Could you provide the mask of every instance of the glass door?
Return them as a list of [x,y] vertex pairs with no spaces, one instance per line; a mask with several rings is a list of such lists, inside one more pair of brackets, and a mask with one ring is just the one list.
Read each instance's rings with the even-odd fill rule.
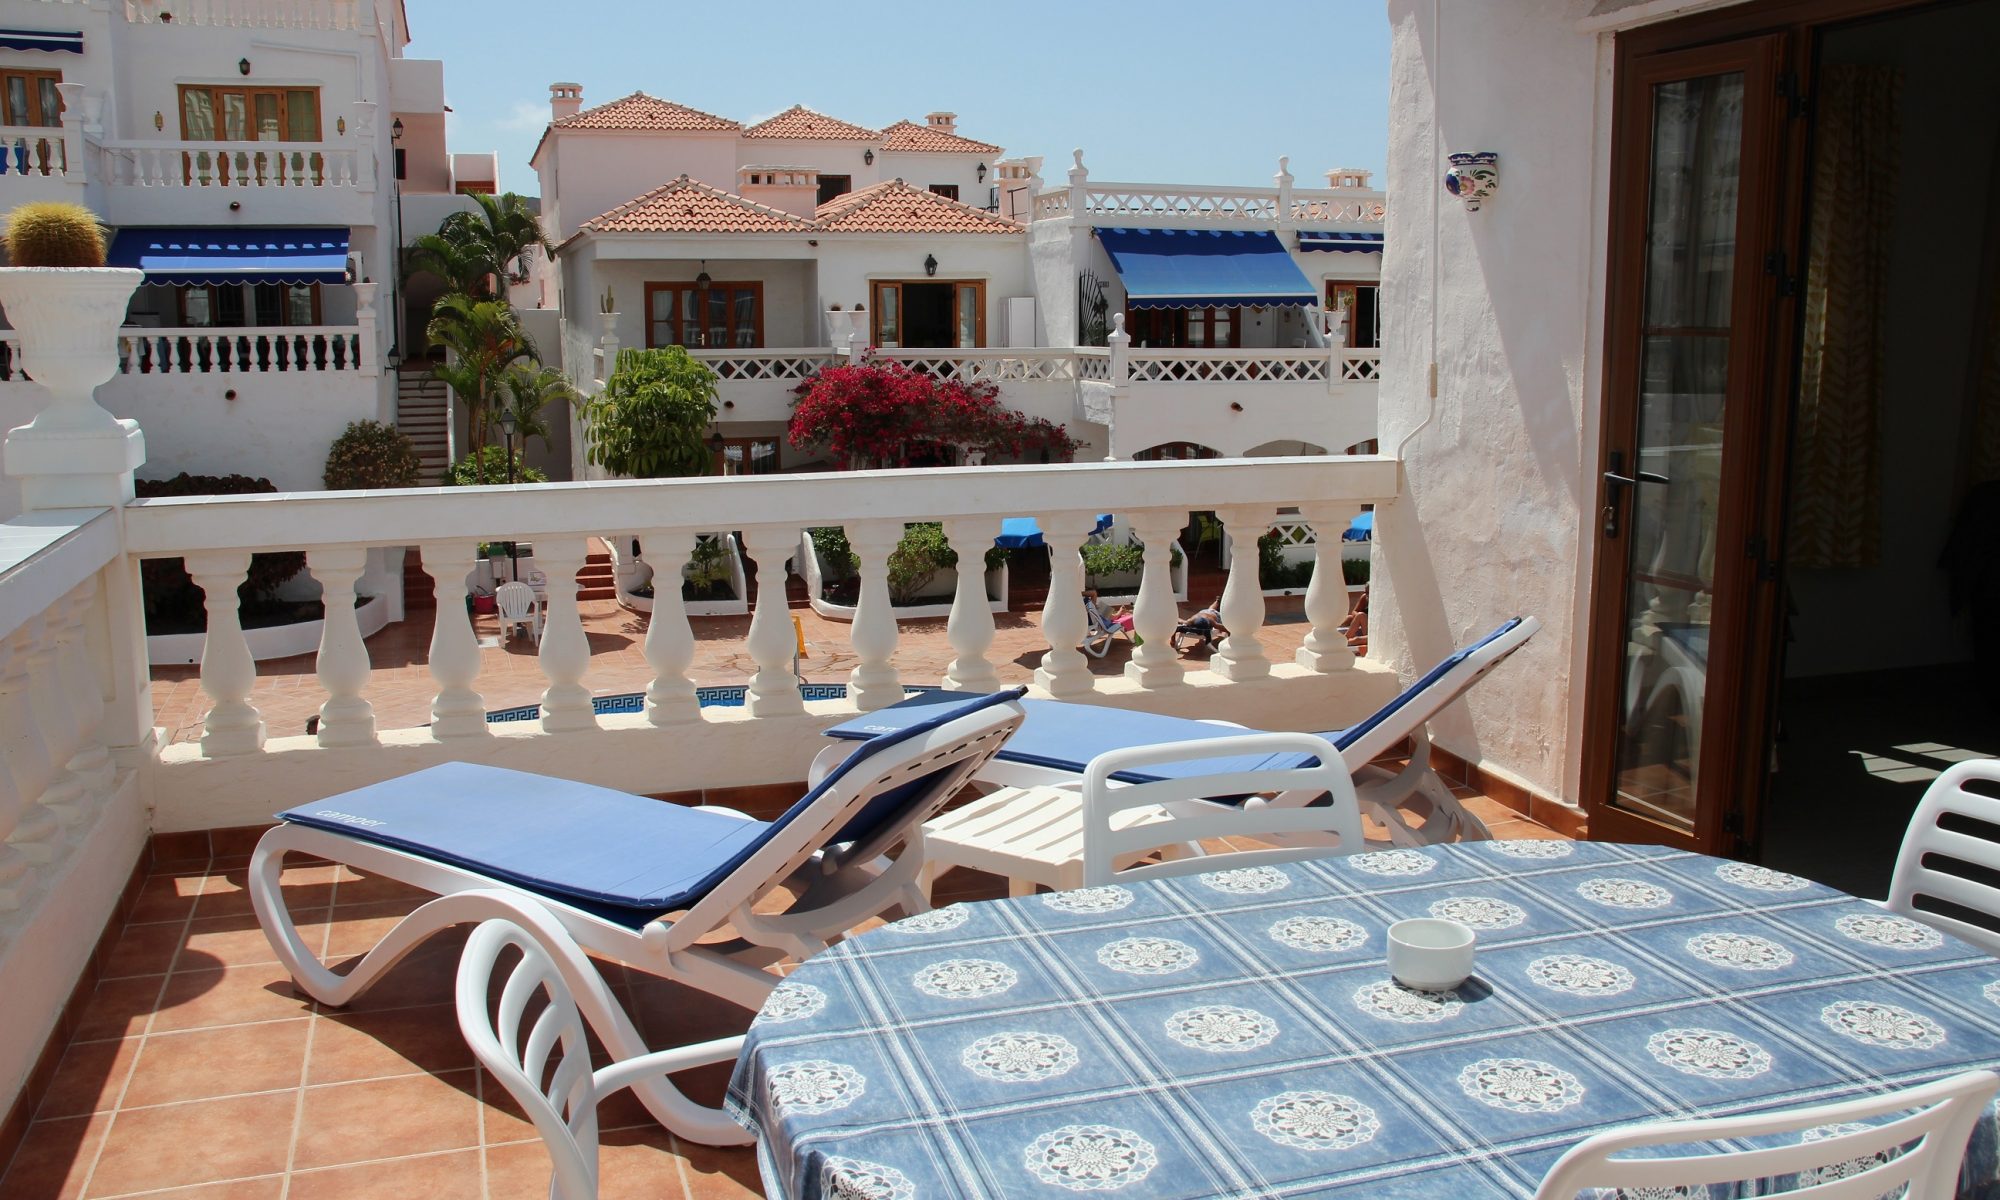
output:
[[1775,406],[1768,353],[1777,272],[1766,273],[1776,241],[1781,36],[1632,59],[1621,76],[1616,137],[1603,460],[1584,780],[1593,838],[1664,843],[1720,852],[1734,851],[1735,772],[1750,604],[1769,554],[1757,532],[1756,483],[1765,469],[1756,434]]

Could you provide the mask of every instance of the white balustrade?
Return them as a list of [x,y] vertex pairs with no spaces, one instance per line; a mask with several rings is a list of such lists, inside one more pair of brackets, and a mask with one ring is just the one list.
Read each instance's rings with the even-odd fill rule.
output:
[[940,349],[884,348],[874,351],[878,359],[900,362],[912,369],[944,379],[966,382],[1069,382],[1078,378],[1077,356],[1067,349]]
[[68,150],[63,127],[17,126],[0,126],[0,177],[18,176],[63,177],[68,174]]
[[[13,816],[7,843],[34,866],[52,863],[61,831],[54,813],[38,803],[56,777],[59,767],[52,754],[44,725],[51,715],[36,711],[31,664],[45,635],[45,617],[33,617],[12,633],[0,650],[0,773],[6,776],[0,796]],[[7,823],[8,812],[0,812],[0,826]]]
[[461,540],[423,543],[419,548],[424,570],[432,576],[435,612],[428,667],[439,688],[431,707],[433,736],[440,739],[490,736],[482,698],[473,686],[479,673],[479,648],[466,607],[466,579],[475,567],[477,544]]
[[124,0],[125,20],[134,23],[249,28],[353,30],[362,29],[361,10],[357,0]]
[[[693,634],[686,615],[677,574],[671,571],[653,578],[653,606],[644,643],[644,654],[653,675],[646,692],[646,719],[657,727],[699,720],[699,707],[694,684],[688,673],[695,651]],[[697,541],[691,532],[661,529],[643,533],[643,545],[662,565],[687,562]]]
[[127,331],[120,335],[120,371],[126,374],[172,374],[358,372],[364,369],[362,330],[357,326],[302,326],[298,327],[194,328]]
[[1314,569],[1303,604],[1311,629],[1294,658],[1298,665],[1321,674],[1346,669],[1354,664],[1354,655],[1341,628],[1348,609],[1342,558],[1342,536],[1360,510],[1358,505],[1318,503],[1300,505],[1300,514],[1314,532]]
[[990,691],[999,687],[998,673],[986,656],[996,632],[987,591],[984,557],[1001,530],[999,518],[966,518],[943,521],[943,529],[957,558],[955,594],[947,624],[947,639],[955,654],[941,682],[948,689],[967,691]]
[[1186,510],[1146,510],[1128,515],[1134,532],[1143,544],[1143,573],[1133,610],[1134,628],[1140,641],[1126,666],[1126,676],[1150,690],[1183,684],[1183,666],[1170,643],[1178,618],[1171,579],[1171,549],[1188,516]]
[[867,521],[850,524],[845,531],[851,549],[857,560],[859,591],[850,640],[859,659],[849,678],[849,694],[861,711],[872,711],[900,701],[904,695],[893,657],[899,638],[888,585],[888,560],[905,529],[901,521]]
[[1379,348],[1345,349],[1341,356],[1340,380],[1345,381],[1375,381],[1380,378],[1381,354]]
[[797,637],[789,615],[786,562],[800,544],[800,530],[795,526],[758,525],[743,529],[743,547],[757,567],[757,596],[746,647],[757,669],[749,681],[744,705],[752,717],[793,715],[805,712],[803,699],[791,670]]
[[1035,197],[1031,209],[1032,220],[1079,219],[1098,225],[1208,226],[1289,225],[1381,225],[1387,209],[1381,193],[1348,189],[1302,189],[1291,187],[1221,187],[1089,181],[1082,185],[1045,191]]
[[1231,534],[1230,574],[1221,600],[1221,622],[1229,632],[1217,649],[1211,669],[1223,678],[1239,681],[1269,676],[1272,667],[1257,635],[1266,614],[1259,576],[1258,538],[1268,529],[1276,514],[1272,507],[1244,505],[1222,508],[1216,513]]
[[1326,349],[1133,349],[1127,352],[1128,377],[1131,382],[1168,383],[1253,383],[1324,382],[1328,379],[1332,360]]
[[365,189],[368,181],[361,156],[353,144],[336,142],[210,141],[147,140],[100,143],[99,176],[111,187],[155,189],[208,189],[228,193],[274,189]]
[[707,364],[721,381],[797,381],[805,379],[823,367],[833,365],[836,359],[831,349],[809,348],[787,349],[761,349],[698,349],[689,351],[690,357]]
[[308,568],[322,588],[322,638],[317,659],[317,679],[329,695],[321,707],[317,735],[320,746],[366,745],[376,741],[373,709],[362,695],[370,676],[369,656],[359,628],[355,606],[355,585],[368,566],[368,550],[356,546],[315,549],[308,554]]
[[241,627],[238,589],[246,579],[250,561],[250,551],[221,550],[186,556],[185,566],[193,581],[203,592],[207,624],[201,667],[201,687],[212,703],[205,720],[201,743],[204,755],[214,757],[255,752],[263,747],[266,732],[260,711],[249,701],[256,677],[255,662]]
[[596,719],[590,691],[581,682],[588,670],[589,648],[578,605],[576,578],[587,556],[586,538],[579,535],[535,538],[536,565],[546,575],[545,608],[538,658],[548,685],[541,698],[542,728],[548,732],[565,732],[596,727]]
[[[1085,539],[1097,528],[1096,515],[1090,512],[1043,513],[1036,518],[1050,556],[1050,583],[1042,615],[1042,627],[1049,646],[1034,676],[1035,684],[1057,698],[1079,696],[1092,690],[1093,684],[1085,656],[1078,647],[1086,631],[1087,617],[1080,599],[1084,582],[1080,551]],[[1065,602],[1070,597],[1080,597],[1077,603]]]

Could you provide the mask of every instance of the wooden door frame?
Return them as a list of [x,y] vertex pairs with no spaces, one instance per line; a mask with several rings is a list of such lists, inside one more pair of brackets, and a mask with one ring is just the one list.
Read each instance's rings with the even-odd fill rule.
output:
[[[53,114],[41,113],[40,87],[32,86],[28,89],[26,98],[29,106],[36,111],[31,115],[46,118],[40,122],[26,121],[12,127],[19,128],[60,128],[63,103],[59,92],[57,96],[57,111]],[[62,71],[58,69],[24,68],[10,66],[0,71],[0,75],[24,78],[32,85],[48,79],[60,85],[63,79]]]
[[[1785,254],[1782,276],[1755,271],[1760,296],[1753,311],[1732,300],[1732,322],[1752,311],[1765,313],[1745,348],[1759,360],[1765,406],[1725,417],[1724,453],[1762,466],[1736,472],[1735,489],[1719,497],[1725,512],[1733,505],[1743,532],[1762,537],[1765,579],[1749,579],[1729,631],[1743,644],[1709,654],[1709,700],[1704,706],[1704,726],[1726,735],[1721,747],[1705,735],[1703,752],[1717,751],[1697,798],[1696,840],[1722,853],[1757,855],[1779,680],[1785,521],[1801,324],[1797,298],[1778,285],[1790,279],[1794,294],[1803,278],[1811,152],[1809,124],[1787,120],[1766,159],[1770,245]],[[1637,355],[1620,352],[1620,328],[1636,329],[1643,278],[1644,203],[1631,203],[1650,163],[1650,129],[1634,130],[1650,107],[1632,104],[1626,82],[1638,58],[1711,48],[1772,34],[1784,37],[1779,71],[1796,118],[1813,91],[1819,37],[1829,28],[1945,4],[1951,0],[1761,0],[1625,32],[1616,38],[1603,380],[1597,506],[1584,519],[1600,550],[1594,555],[1581,750],[1581,795],[1594,837],[1617,836],[1639,820],[1609,807],[1626,630],[1610,628],[1608,590],[1622,579],[1623,566],[1599,532],[1596,518],[1608,500],[1602,478],[1610,452],[1631,444],[1631,413],[1620,413],[1615,401],[1636,383]],[[1728,789],[1734,804],[1702,803],[1711,786]],[[1718,527],[1718,562],[1728,542]]]
[[[704,289],[699,288],[693,280],[655,280],[643,282],[642,321],[646,347],[650,349],[684,344],[677,341],[659,343],[654,340],[653,296],[660,291],[701,293]],[[706,290],[729,289],[750,289],[755,295],[753,314],[753,348],[764,348],[765,305],[763,280],[728,280],[712,279]],[[683,347],[689,349],[741,349],[733,345],[726,347]],[[677,303],[675,323],[677,334],[682,317]]]
[[[900,335],[907,323],[907,306],[902,302],[901,289],[908,285],[939,285],[952,287],[951,326],[956,331],[958,288],[969,287],[976,289],[974,348],[987,348],[987,322],[988,280],[982,277],[966,278],[911,278],[898,277],[894,278],[872,278],[868,280],[870,311],[870,345],[882,345],[880,288],[891,285],[898,290],[897,315]],[[963,347],[911,347],[901,336],[895,349],[958,349]]]

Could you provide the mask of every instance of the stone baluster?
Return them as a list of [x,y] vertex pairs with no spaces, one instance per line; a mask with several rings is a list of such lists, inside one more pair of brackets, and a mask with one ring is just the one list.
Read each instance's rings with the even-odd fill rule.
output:
[[317,738],[322,747],[365,745],[376,743],[376,724],[371,705],[362,695],[371,674],[369,655],[358,626],[355,585],[367,568],[368,552],[363,546],[314,549],[308,553],[308,567],[322,589],[323,610],[322,637],[316,662],[317,679],[328,695],[321,707]]
[[1324,503],[1301,505],[1301,517],[1312,526],[1315,536],[1314,570],[1303,603],[1311,629],[1295,656],[1296,664],[1321,674],[1351,668],[1355,659],[1341,626],[1349,609],[1342,562],[1343,536],[1359,509],[1357,505]]
[[995,626],[985,580],[985,555],[1001,530],[998,518],[963,518],[943,521],[944,531],[957,558],[955,594],[947,624],[947,639],[955,654],[941,682],[946,689],[986,693],[1000,688],[999,676],[986,656],[995,638]]
[[799,544],[799,530],[773,526],[754,526],[743,531],[745,550],[757,567],[758,584],[757,599],[745,646],[758,669],[749,681],[745,707],[751,717],[803,714],[804,701],[791,668],[797,639],[790,620],[785,563]]
[[1183,668],[1170,642],[1178,617],[1171,577],[1171,546],[1187,515],[1183,512],[1145,510],[1129,517],[1134,531],[1144,544],[1143,573],[1134,609],[1135,631],[1143,643],[1137,646],[1125,668],[1126,676],[1150,690],[1184,683]]
[[681,594],[681,566],[692,556],[696,536],[683,530],[655,530],[644,532],[642,546],[653,564],[653,606],[644,643],[644,656],[654,674],[646,691],[646,714],[649,724],[663,726],[700,720],[700,712],[695,686],[688,673],[694,659],[695,645]]
[[45,803],[69,805],[57,817],[67,823],[83,820],[107,793],[116,771],[99,734],[105,711],[103,685],[87,644],[85,625],[95,614],[92,603],[98,587],[93,576],[71,591],[51,614],[50,632],[56,645],[52,684],[67,691],[67,706],[76,733],[63,771],[74,790],[64,799]]
[[439,739],[490,736],[483,699],[473,686],[480,670],[480,652],[466,604],[466,579],[475,565],[477,545],[467,542],[425,542],[419,547],[424,570],[432,577],[435,606],[434,625],[428,655],[430,672],[439,687],[432,703],[432,735]]
[[36,803],[51,812],[59,826],[67,828],[80,822],[86,814],[87,786],[67,764],[82,749],[81,724],[64,672],[63,644],[71,635],[67,627],[70,615],[60,602],[43,615],[40,638],[29,648],[27,665],[30,702],[36,712],[43,745],[54,771]]
[[535,542],[535,566],[546,576],[545,613],[538,658],[548,685],[542,696],[542,728],[547,732],[567,732],[597,727],[591,693],[582,683],[587,670],[590,652],[578,609],[576,577],[587,555],[587,540],[581,536],[536,537]]
[[859,661],[850,674],[849,695],[860,711],[871,711],[900,702],[904,694],[893,660],[899,636],[887,580],[889,557],[904,532],[901,521],[862,521],[846,525],[847,540],[857,560],[859,595],[849,638]]
[[1034,676],[1035,685],[1058,698],[1088,693],[1095,687],[1084,655],[1078,647],[1086,631],[1087,619],[1079,599],[1085,585],[1079,549],[1097,524],[1094,513],[1041,513],[1036,519],[1048,547],[1051,579],[1040,622],[1049,646]]
[[1259,573],[1258,538],[1270,530],[1276,515],[1275,508],[1260,506],[1230,506],[1217,511],[1231,537],[1230,570],[1221,603],[1222,623],[1230,632],[1218,647],[1210,669],[1223,678],[1237,681],[1267,677],[1272,669],[1258,636],[1266,614]]
[[45,743],[30,694],[30,661],[34,647],[44,633],[41,617],[30,620],[0,644],[0,838],[31,867],[52,863],[61,831],[52,812],[33,803],[46,791],[58,770]]
[[211,701],[201,741],[204,758],[256,752],[263,747],[266,731],[260,712],[249,700],[256,680],[256,666],[240,624],[238,589],[246,577],[250,561],[249,551],[208,551],[186,556],[185,565],[195,584],[203,591],[207,628],[201,664],[201,688]]

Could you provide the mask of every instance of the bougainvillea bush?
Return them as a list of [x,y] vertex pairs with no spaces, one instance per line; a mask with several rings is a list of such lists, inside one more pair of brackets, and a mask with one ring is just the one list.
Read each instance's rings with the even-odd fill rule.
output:
[[895,361],[864,358],[855,364],[822,368],[799,385],[787,438],[796,449],[826,452],[843,468],[908,466],[913,459],[937,458],[941,449],[959,447],[994,457],[1046,453],[1052,458],[1066,458],[1079,444],[1068,436],[1064,426],[1017,412],[1001,404],[994,383],[941,379]]

